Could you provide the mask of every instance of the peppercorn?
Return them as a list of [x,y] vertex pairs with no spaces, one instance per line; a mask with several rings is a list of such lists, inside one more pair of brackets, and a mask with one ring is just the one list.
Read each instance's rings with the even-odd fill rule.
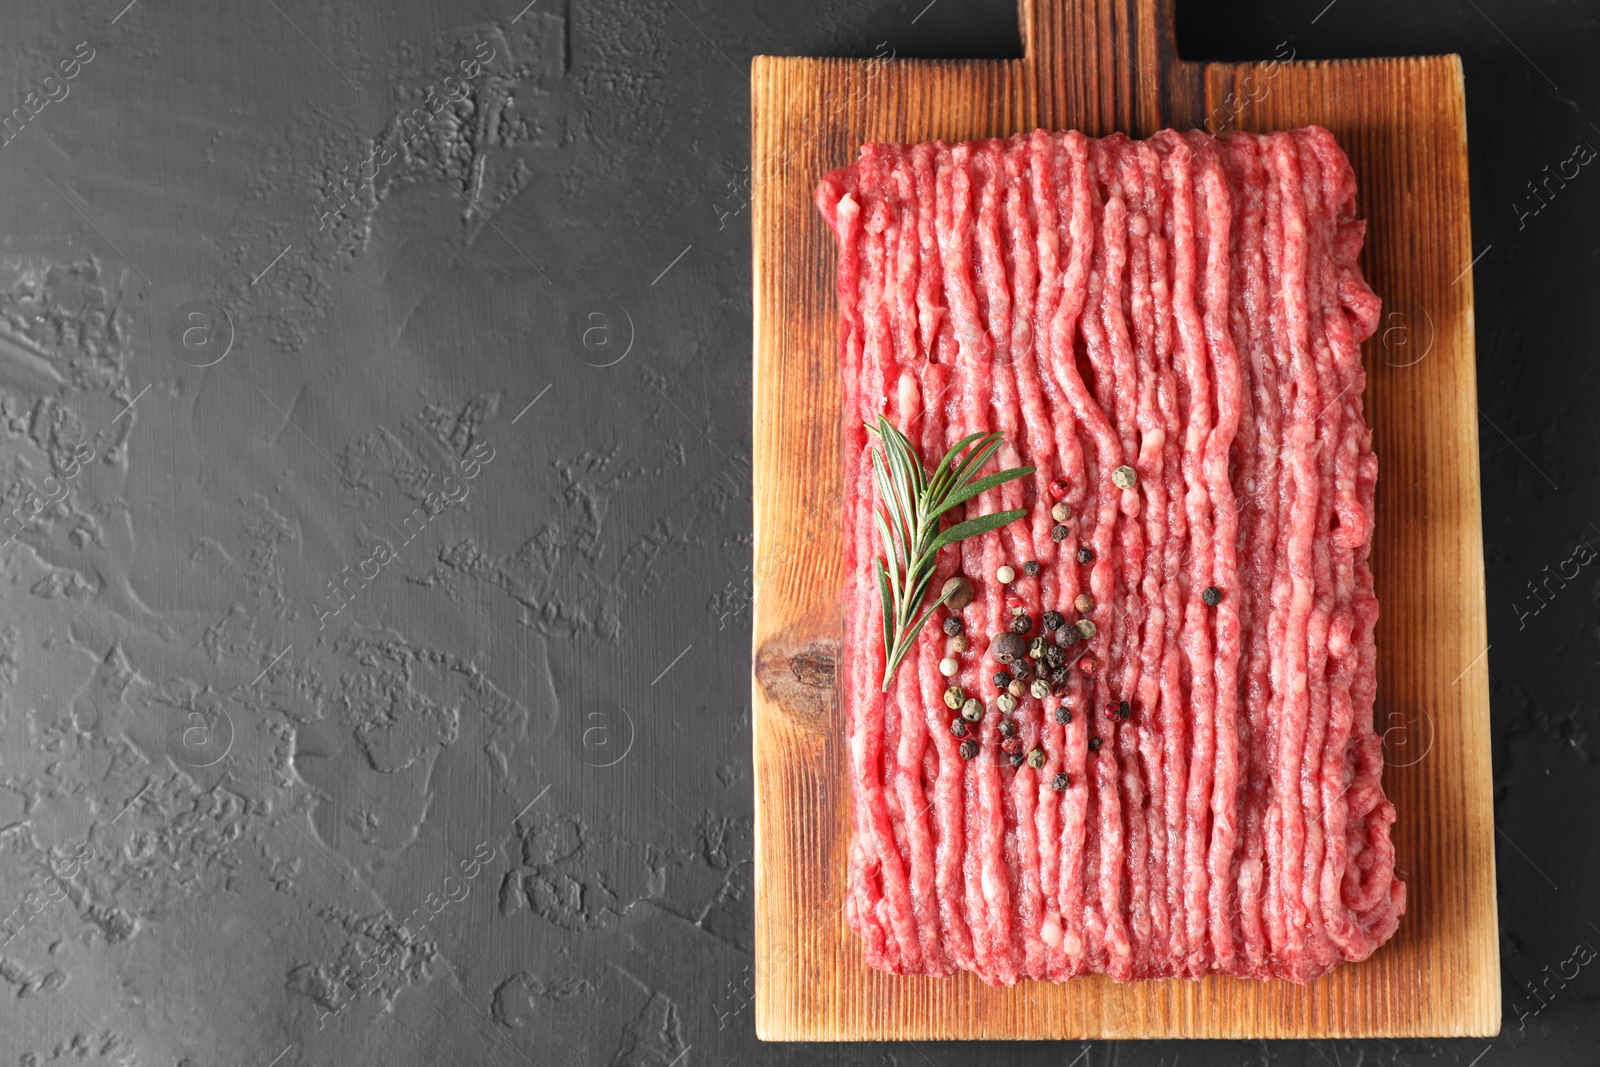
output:
[[1065,791],[1070,785],[1070,775],[1066,772],[1058,772],[1053,778],[1051,783],[1053,790],[1058,792]]
[[1017,699],[1008,693],[1000,696],[997,700],[997,707],[1003,715],[1009,714],[1015,710],[1018,705]]
[[1062,666],[1065,658],[1065,650],[1057,643],[1052,642],[1046,644],[1044,651],[1045,664],[1053,670]]
[[1091,619],[1083,618],[1076,623],[1075,627],[1081,636],[1086,639],[1092,639],[1097,634],[1097,628]]
[[1017,614],[1025,608],[1027,602],[1022,596],[1014,594],[1005,596],[1005,603],[1008,609],[1010,609],[1013,615]]
[[1015,572],[1009,565],[1003,565],[997,569],[996,576],[997,580],[1003,585],[1008,585],[1015,580]]
[[1018,727],[1014,720],[1007,718],[1003,718],[999,724],[998,729],[1002,737],[1009,738],[1013,736],[1017,733]]
[[1092,675],[1099,666],[1099,660],[1091,653],[1085,653],[1075,662],[1079,672],[1085,675]]
[[1052,669],[1049,676],[1049,679],[1052,689],[1066,686],[1070,678],[1070,668],[1063,664]]
[[1091,751],[1098,751],[1102,744],[1102,740],[1100,737],[1096,736],[1089,739],[1088,746]]
[[971,647],[971,642],[969,637],[963,633],[953,638],[951,648],[958,653],[965,653],[969,651]]
[[1045,654],[1045,650],[1048,643],[1043,635],[1035,637],[1030,643],[1029,650],[1029,658],[1036,660],[1041,659]]
[[946,704],[952,710],[959,710],[962,706],[966,698],[964,691],[960,685],[950,687],[945,691],[944,698]]
[[1070,648],[1080,641],[1081,636],[1075,627],[1069,626],[1058,631],[1057,636],[1058,643],[1064,648]]
[[1054,714],[1055,721],[1062,724],[1069,724],[1072,720],[1072,711],[1065,705],[1061,705],[1056,708]]
[[1032,618],[1024,612],[1013,615],[1010,625],[1011,632],[1015,634],[1027,634],[1032,628]]
[[1058,501],[1065,496],[1069,488],[1069,484],[1065,479],[1057,478],[1052,481],[1049,487],[1051,498]]
[[953,736],[957,738],[965,738],[969,733],[969,729],[966,719],[958,717],[951,721],[949,729]]
[[1066,699],[1069,692],[1069,685],[1065,682],[1056,682],[1052,681],[1051,696],[1057,699]]
[[959,748],[959,754],[964,760],[969,760],[975,757],[979,751],[979,744],[975,739],[969,738],[962,742]]
[[1013,679],[1011,675],[1003,670],[993,675],[993,683],[997,689],[1004,691],[1010,684]]
[[1008,695],[1019,700],[1027,693],[1027,686],[1019,679],[1013,680],[1007,688]]
[[1009,664],[1014,661],[1025,657],[1027,645],[1020,635],[1012,633],[996,634],[991,641],[991,650],[995,659],[1004,664]]
[[1115,469],[1110,476],[1116,488],[1126,490],[1136,487],[1138,475],[1136,470],[1132,466],[1123,465]]
[[948,677],[952,677],[959,672],[959,662],[952,657],[944,657],[939,664],[939,669],[942,675]]
[[1009,755],[1010,765],[1014,768],[1019,767],[1023,762],[1025,758],[1023,754],[1019,752],[1014,752]]
[[1030,577],[1037,576],[1040,572],[1040,565],[1037,561],[1031,560],[1024,563],[1023,568],[1023,574]]
[[1127,700],[1119,701],[1117,717],[1124,721],[1128,720],[1131,716],[1131,705]]
[[961,635],[964,630],[964,625],[962,619],[956,615],[950,615],[944,620],[943,627],[944,633],[949,636],[953,637]]
[[1043,699],[1049,695],[1050,691],[1050,684],[1045,680],[1041,678],[1034,681],[1030,689],[1031,695],[1038,699]]
[[1070,534],[1070,530],[1067,525],[1059,523],[1053,526],[1050,534],[1052,541],[1059,544],[1065,540]]
[[1095,605],[1095,601],[1091,595],[1086,592],[1078,595],[1074,602],[1075,609],[1081,614],[1086,614],[1092,611]]
[[1221,591],[1215,587],[1206,587],[1201,594],[1201,599],[1205,605],[1213,607],[1219,604],[1222,596]]
[[1021,753],[1024,743],[1022,738],[1014,736],[1003,740],[1000,745],[1001,750],[1008,753]]
[[1079,549],[1076,555],[1077,562],[1081,564],[1088,564],[1094,561],[1095,555],[1091,549],[1085,547]]
[[1054,521],[1058,523],[1065,523],[1071,516],[1071,506],[1063,500],[1052,506],[1051,515]]
[[1059,612],[1052,610],[1044,613],[1042,617],[1042,623],[1046,629],[1053,632],[1061,628],[1065,623],[1064,616]]
[[961,710],[962,717],[969,722],[977,722],[983,717],[983,704],[975,698],[969,698],[964,703]]
[[1012,671],[1017,681],[1026,682],[1034,674],[1033,664],[1024,656],[1015,661],[1012,665]]
[[948,579],[941,589],[941,595],[946,605],[953,611],[959,611],[971,604],[975,596],[975,592],[972,582],[965,577],[959,575]]
[[1042,768],[1046,760],[1046,755],[1042,748],[1035,747],[1027,755],[1027,761],[1030,767],[1037,769]]
[[1104,710],[1106,717],[1114,720],[1120,718],[1120,704],[1116,701],[1111,701],[1106,703]]

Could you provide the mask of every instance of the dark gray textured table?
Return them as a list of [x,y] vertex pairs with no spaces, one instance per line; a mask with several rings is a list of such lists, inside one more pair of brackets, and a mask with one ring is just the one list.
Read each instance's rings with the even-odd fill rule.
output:
[[1190,58],[1267,58],[1284,39],[1304,58],[1459,51],[1466,57],[1473,191],[1506,1025],[1498,1041],[766,1047],[754,1039],[750,991],[748,58],[761,53],[1002,57],[1019,49],[1010,0],[728,5],[692,0],[634,3],[258,3],[98,0],[10,5],[4,12],[0,235],[0,576],[0,991],[0,1065],[72,1062],[152,1065],[721,1064],[1583,1064],[1600,1062],[1594,969],[1572,963],[1578,944],[1597,943],[1593,722],[1600,596],[1588,544],[1600,543],[1593,372],[1595,176],[1529,188],[1600,135],[1600,19],[1580,3],[1314,1],[1270,9],[1245,0],[1179,4],[1180,46]]

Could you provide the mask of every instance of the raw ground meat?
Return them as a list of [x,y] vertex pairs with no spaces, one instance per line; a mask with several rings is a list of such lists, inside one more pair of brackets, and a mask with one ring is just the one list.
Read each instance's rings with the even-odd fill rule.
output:
[[[1363,414],[1360,343],[1374,331],[1380,306],[1355,263],[1364,235],[1349,161],[1325,129],[1259,135],[1162,132],[1146,141],[1041,131],[1000,141],[865,146],[857,163],[826,176],[816,198],[839,242],[846,568],[843,685],[854,817],[846,913],[872,965],[895,973],[945,975],[967,968],[991,984],[1102,973],[1124,980],[1217,973],[1305,981],[1370,954],[1392,934],[1405,904],[1389,834],[1395,811],[1381,790],[1381,743],[1374,730],[1376,600],[1369,565],[1377,463]],[[880,554],[866,425],[882,414],[911,437],[929,467],[965,434],[999,430],[1006,442],[989,469],[1034,464],[1038,472],[981,494],[967,515],[1025,507],[1026,518],[943,550],[933,588],[962,572],[978,594],[959,614],[972,643],[952,680],[937,670],[950,648],[941,607],[883,694],[882,606],[870,562]],[[1093,622],[1096,635],[1064,650],[1077,664],[1061,697],[1023,699],[1014,716],[1024,751],[1042,747],[1045,765],[1014,767],[1002,750],[990,640],[1011,622],[1006,595],[1021,597],[1039,635],[1044,611]],[[953,681],[985,702],[977,758],[962,759],[942,692]],[[1054,480],[1065,480],[1069,536],[1052,540]],[[1138,472],[1134,488],[1117,489],[1111,472],[1126,464]],[[1003,563],[1018,573],[1008,588],[994,577]]]

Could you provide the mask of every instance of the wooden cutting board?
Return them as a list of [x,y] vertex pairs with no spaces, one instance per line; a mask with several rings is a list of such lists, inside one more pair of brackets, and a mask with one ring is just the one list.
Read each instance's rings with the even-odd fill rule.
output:
[[[1193,64],[1176,58],[1169,0],[1022,0],[1022,61],[890,61],[757,57],[752,64],[754,287],[754,683],[756,1031],[767,1040],[1489,1036],[1501,1021],[1474,348],[1466,132],[1459,56],[1303,63]],[[945,979],[894,977],[869,968],[843,916],[850,806],[842,714],[833,685],[841,632],[840,427],[834,241],[811,199],[823,173],[853,160],[862,141],[961,140],[1048,128],[1146,136],[1165,126],[1273,130],[1310,124],[1327,126],[1352,159],[1369,228],[1361,268],[1386,305],[1378,334],[1366,347],[1366,408],[1381,465],[1373,565],[1380,599],[1378,729],[1387,733],[1385,787],[1399,812],[1393,832],[1409,902],[1397,935],[1371,958],[1306,986],[1220,978],[1120,984],[1101,978],[989,988],[968,973]]]

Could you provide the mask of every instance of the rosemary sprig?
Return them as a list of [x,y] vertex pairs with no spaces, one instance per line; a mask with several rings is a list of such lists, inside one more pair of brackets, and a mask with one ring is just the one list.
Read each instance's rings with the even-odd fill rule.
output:
[[1005,470],[974,480],[976,474],[1001,446],[1003,435],[975,433],[962,439],[944,456],[931,476],[925,473],[913,443],[881,415],[876,426],[867,427],[878,435],[882,448],[872,452],[873,476],[884,510],[874,513],[885,556],[874,560],[883,603],[885,666],[882,688],[885,693],[904,656],[910,651],[930,614],[949,597],[945,593],[918,613],[936,569],[938,550],[964,539],[994,530],[1026,514],[1021,508],[969,519],[941,531],[941,517],[953,508],[1002,483],[1035,472],[1032,466]]

